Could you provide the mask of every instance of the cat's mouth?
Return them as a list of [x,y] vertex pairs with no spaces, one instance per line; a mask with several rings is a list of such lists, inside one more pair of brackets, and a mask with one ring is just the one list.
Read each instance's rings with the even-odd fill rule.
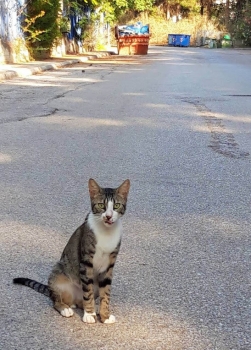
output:
[[105,220],[105,222],[104,220],[105,224],[112,225],[114,222],[110,220]]

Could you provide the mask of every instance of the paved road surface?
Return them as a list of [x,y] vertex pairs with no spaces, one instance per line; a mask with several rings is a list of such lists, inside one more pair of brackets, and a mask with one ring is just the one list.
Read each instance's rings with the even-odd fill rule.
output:
[[[209,50],[196,48],[177,48],[157,47],[151,49],[148,57],[95,62],[91,65],[83,64],[27,78],[7,81],[0,86],[0,175],[1,313],[1,350],[46,350],[251,350],[250,272],[251,176],[251,52],[243,50]],[[86,325],[81,320],[82,313],[79,309],[71,319],[65,319],[54,310],[47,298],[27,288],[12,285],[12,277],[28,276],[45,283],[52,266],[59,257],[70,235],[83,220],[89,208],[87,185],[90,176],[105,186],[116,186],[129,177],[132,183],[127,214],[124,218],[124,235],[122,247],[115,270],[112,293],[111,308],[118,321],[115,325]]]

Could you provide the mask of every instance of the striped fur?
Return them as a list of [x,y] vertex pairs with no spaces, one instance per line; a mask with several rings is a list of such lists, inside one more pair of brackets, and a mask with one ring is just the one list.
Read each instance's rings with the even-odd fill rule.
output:
[[124,181],[121,186],[115,189],[109,188],[101,188],[93,179],[89,179],[89,190],[92,210],[87,216],[84,223],[75,231],[69,240],[62,254],[60,261],[54,266],[48,280],[48,286],[27,278],[14,278],[13,283],[27,286],[51,298],[54,304],[54,308],[61,313],[62,316],[69,317],[73,315],[72,307],[79,307],[84,309],[84,314],[83,321],[87,323],[92,323],[96,322],[96,300],[100,300],[99,314],[101,322],[106,323],[115,323],[115,317],[111,315],[109,310],[111,287],[113,270],[120,247],[122,234],[122,227],[120,219],[124,214],[126,209],[126,205],[130,184],[129,180]]
[[47,296],[48,297],[50,297],[50,292],[48,286],[31,279],[27,278],[15,278],[14,280],[13,278],[13,283],[16,284],[24,285],[33,289],[38,292]]

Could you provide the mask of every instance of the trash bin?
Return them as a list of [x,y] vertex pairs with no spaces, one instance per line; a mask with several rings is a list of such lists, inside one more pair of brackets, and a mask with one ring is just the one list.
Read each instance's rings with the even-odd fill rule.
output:
[[222,41],[221,39],[221,44],[222,48],[232,48],[233,47],[233,43],[232,40],[227,40],[223,39]]
[[213,38],[212,38],[208,40],[208,48],[213,49],[213,48],[217,48],[217,40]]
[[231,48],[233,45],[233,40],[232,42],[231,37],[229,34],[225,34],[227,35],[224,35],[222,41],[221,39],[221,44],[222,48]]
[[173,46],[188,47],[190,44],[190,35],[182,34],[169,34],[168,37],[168,45]]
[[117,41],[118,53],[120,55],[145,55],[148,53],[148,49],[150,36],[148,35],[131,35],[129,36],[122,36],[118,37]]
[[175,46],[176,39],[176,35],[174,34],[168,34],[168,45],[173,46]]
[[187,47],[190,45],[190,35],[179,35],[179,43],[180,45],[178,46]]
[[148,53],[149,39],[150,41],[149,25],[142,26],[139,21],[137,25],[133,25],[115,26],[115,36],[117,40],[118,55],[145,55]]

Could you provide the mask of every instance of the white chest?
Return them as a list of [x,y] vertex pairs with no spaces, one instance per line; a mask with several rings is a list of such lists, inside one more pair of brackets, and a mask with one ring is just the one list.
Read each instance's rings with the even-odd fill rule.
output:
[[105,227],[102,223],[100,224],[92,220],[92,216],[89,219],[89,224],[93,231],[95,235],[97,243],[96,244],[96,251],[94,255],[93,261],[93,265],[94,269],[97,273],[102,273],[108,268],[109,264],[109,258],[111,253],[115,250],[119,243],[121,239],[122,233],[122,226],[120,222],[117,222],[110,228]]
[[109,254],[105,253],[98,247],[96,247],[96,251],[93,259],[93,263],[94,271],[97,273],[101,273],[105,271],[108,268],[109,264]]
[[96,235],[97,242],[96,247],[96,251],[94,255],[93,262],[94,270],[99,273],[103,272],[108,268],[110,260],[109,257],[111,253],[115,250],[121,238],[121,233],[119,232],[115,232],[111,234],[103,233]]

